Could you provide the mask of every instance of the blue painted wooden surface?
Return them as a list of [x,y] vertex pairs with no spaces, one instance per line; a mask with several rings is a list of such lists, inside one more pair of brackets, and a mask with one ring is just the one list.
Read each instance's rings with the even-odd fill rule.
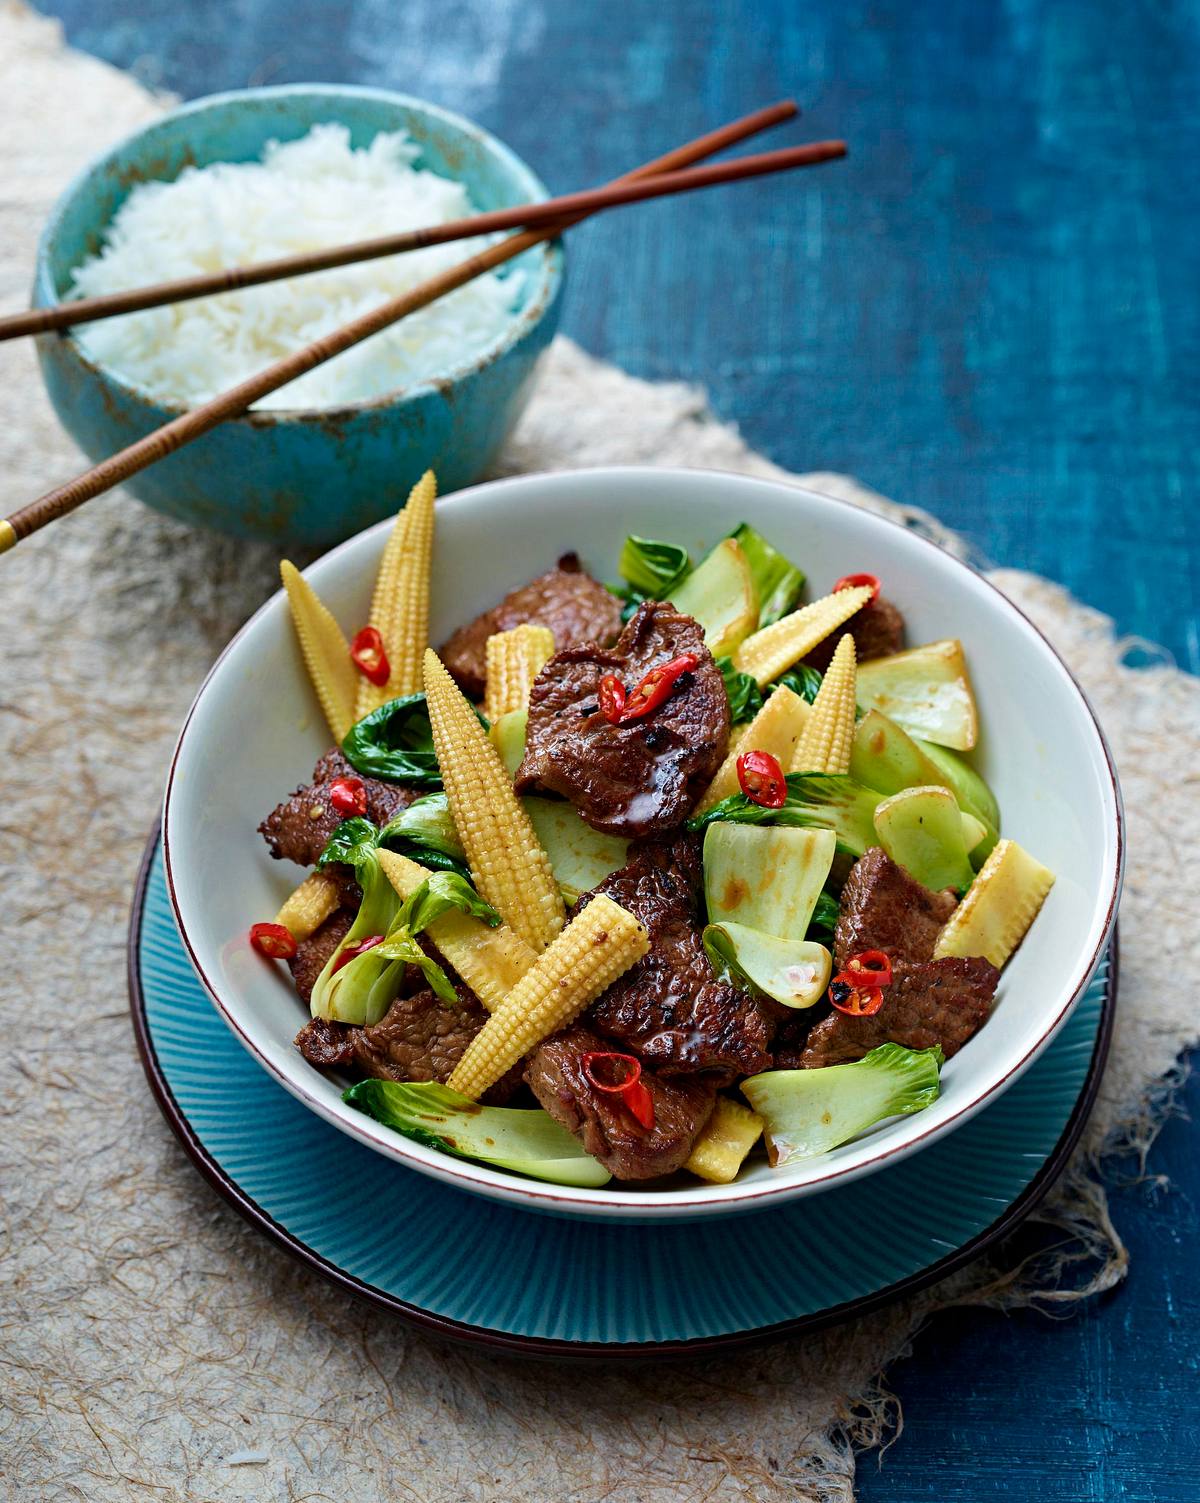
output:
[[[1116,618],[1121,630],[1166,644],[1193,671],[1200,669],[1200,531],[1194,520],[1200,331],[1200,200],[1193,189],[1200,148],[1200,11],[1183,0],[1011,0],[1004,6],[961,0],[477,0],[241,0],[41,0],[76,44],[185,97],[250,83],[319,79],[401,87],[475,116],[514,145],[556,190],[602,179],[724,119],[789,92],[806,105],[805,135],[849,137],[852,160],[790,184],[763,183],[620,214],[576,231],[564,327],[587,347],[640,374],[704,382],[718,411],[786,467],[841,469],[962,529],[992,560],[1053,576]],[[879,1471],[868,1461],[859,1479],[863,1498],[983,1503],[992,1498],[1194,1503],[1200,1303],[1195,1276],[1200,1175],[1188,1126],[1172,1122],[1150,1161],[1175,1187],[1163,1196],[1140,1186],[1115,1193],[1114,1216],[1134,1255],[1130,1284],[1066,1324],[971,1314],[938,1318],[893,1376],[909,1423]],[[1186,1098],[1200,1112],[1200,1084]]]

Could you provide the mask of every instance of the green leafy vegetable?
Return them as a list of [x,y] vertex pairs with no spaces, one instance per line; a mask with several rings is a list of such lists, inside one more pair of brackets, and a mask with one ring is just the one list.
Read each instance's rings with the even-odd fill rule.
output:
[[395,815],[380,831],[380,843],[411,857],[426,866],[466,874],[465,854],[450,812],[445,792],[435,792],[423,796]]
[[585,822],[576,807],[568,801],[531,796],[521,800],[539,841],[549,858],[554,876],[566,903],[573,904],[582,893],[591,891],[611,873],[626,864],[628,841],[594,829]]
[[766,826],[720,821],[708,827],[703,844],[704,885],[708,917],[713,924],[730,922],[785,940],[805,935],[815,903],[831,870],[837,838],[831,830]]
[[[746,631],[769,625],[796,608],[806,576],[748,523],[742,523],[693,569],[686,549],[673,543],[631,535],[625,538],[618,564],[626,585],[608,587],[626,602],[621,618],[627,621],[644,599],[670,600],[687,581],[684,603],[674,600],[680,609],[700,619],[718,646],[727,652]],[[724,552],[731,542],[737,545],[735,552],[746,572],[745,589],[747,596],[757,602],[757,617],[751,622],[730,632],[726,630],[729,612],[717,609],[731,595]],[[691,583],[696,572],[703,571],[701,582]],[[735,722],[751,715],[735,716]]]
[[402,902],[378,861],[378,831],[368,820],[343,820],[328,844],[320,860],[342,860],[353,866],[363,895],[360,907],[349,931],[330,956],[313,987],[310,1004],[312,1016],[364,1026],[378,1022],[398,992],[405,962],[383,956],[379,944],[338,967],[341,952],[377,935],[387,936]]
[[401,905],[383,943],[377,947],[376,953],[383,958],[417,966],[421,969],[429,986],[441,1000],[451,1005],[458,1005],[458,997],[442,966],[417,943],[416,936],[447,911],[455,909],[481,920],[493,928],[501,922],[500,915],[482,899],[468,881],[456,872],[438,871],[422,882]]
[[[338,861],[352,865],[364,897],[351,928],[326,963],[312,990],[311,1006],[312,1016],[366,1026],[379,1022],[398,993],[406,963],[419,966],[432,990],[445,1002],[457,1004],[457,995],[442,966],[416,943],[416,935],[451,906],[496,926],[500,917],[482,900],[461,872],[437,870],[402,903],[378,861],[378,852],[392,825],[379,830],[368,820],[358,817],[342,821],[325,847],[318,866]],[[345,950],[382,934],[383,940],[339,966],[339,958]],[[418,853],[427,860],[430,852],[422,848]]]
[[824,942],[831,941],[840,913],[840,906],[837,898],[827,891],[822,891],[818,897],[806,933],[806,937]]
[[690,569],[690,561],[686,549],[672,543],[629,535],[625,539],[619,558],[619,570],[633,591],[643,598],[670,600],[670,590],[680,582]]
[[349,864],[357,870],[359,865],[379,844],[380,830],[372,821],[360,816],[343,819],[332,833],[317,862],[317,868],[321,869],[332,863]]
[[528,715],[528,709],[519,709],[502,714],[492,725],[489,734],[492,742],[510,778],[514,778],[524,756]]
[[795,607],[805,582],[805,574],[792,564],[747,523],[742,523],[731,535],[740,545],[750,567],[760,605],[758,628],[767,626],[787,614]]
[[469,881],[457,873],[440,871],[433,874],[416,888],[401,907],[396,919],[396,925],[405,927],[414,935],[420,933],[445,912],[454,909],[481,920],[490,927],[498,927],[502,918],[476,891]]
[[[341,975],[357,966],[365,967],[363,977],[371,968],[366,964],[376,956],[390,967],[371,983],[371,990],[382,992],[384,976],[390,981],[395,974],[394,967],[413,965],[420,969],[429,987],[440,1000],[450,1006],[458,1006],[458,996],[442,965],[424,950],[412,932],[397,924],[389,933],[383,943],[348,963]],[[396,986],[385,1002],[384,1012],[398,993],[399,977]],[[351,978],[349,985],[352,991],[357,980],[361,983],[361,978]]]
[[843,774],[791,773],[786,778],[788,792],[785,804],[779,808],[765,808],[738,792],[687,822],[688,830],[701,830],[718,821],[738,823],[787,825],[833,829],[839,849],[857,857],[877,842],[873,814],[883,796]]
[[731,654],[756,627],[759,619],[759,600],[751,570],[739,544],[733,538],[725,538],[715,547],[672,593],[673,603],[680,612],[694,618],[704,630],[706,643],[714,657]]
[[[953,794],[944,786],[906,788],[886,798],[878,806],[874,818],[879,843],[890,858],[902,867],[917,881],[932,891],[953,888],[962,893],[971,885],[974,874],[968,855],[963,818]],[[975,820],[973,833],[984,828]]]
[[783,674],[766,688],[768,694],[781,685],[789,688],[800,697],[810,703],[814,701],[823,681],[823,676],[816,668],[800,663]]
[[479,1161],[552,1183],[593,1188],[607,1184],[612,1176],[598,1161],[586,1153],[576,1138],[543,1110],[481,1106],[437,1083],[410,1084],[368,1079],[349,1088],[342,1098],[350,1105],[410,1139],[458,1157]]
[[783,939],[737,923],[707,924],[702,935],[704,947],[718,973],[730,976],[787,1007],[797,1009],[811,1007],[824,996],[831,974],[831,955],[824,946],[807,940]]
[[978,732],[978,712],[961,644],[957,639],[944,639],[884,657],[871,659],[859,665],[856,686],[859,704],[865,709],[879,709],[911,735],[957,750],[968,750],[975,746]]
[[729,656],[723,656],[716,659],[716,665],[722,673],[730,706],[732,724],[737,724],[750,721],[762,706],[762,693],[753,675],[737,670]]
[[937,1100],[942,1052],[939,1048],[914,1051],[886,1042],[855,1063],[809,1069],[771,1071],[743,1080],[741,1089],[765,1123],[764,1134],[771,1165],[822,1155],[888,1117],[921,1111]]
[[987,839],[970,851],[973,866],[979,867],[999,839],[1001,820],[998,802],[985,780],[960,754],[932,742],[914,738],[917,746],[940,770],[941,778],[955,795],[961,809],[981,820],[987,831]]
[[[362,775],[421,787],[440,788],[442,784],[433,742],[424,693],[415,693],[388,701],[353,725],[342,743],[342,751],[355,769]],[[487,721],[480,715],[481,722],[487,729]]]
[[911,787],[947,785],[937,765],[901,727],[877,710],[868,710],[856,723],[848,772],[862,783],[890,795]]
[[445,793],[440,792],[424,796],[396,815],[381,829],[364,817],[352,817],[342,821],[334,830],[317,862],[319,869],[339,861],[356,867],[365,854],[382,845],[406,855],[428,867],[467,875],[465,856],[450,814]]

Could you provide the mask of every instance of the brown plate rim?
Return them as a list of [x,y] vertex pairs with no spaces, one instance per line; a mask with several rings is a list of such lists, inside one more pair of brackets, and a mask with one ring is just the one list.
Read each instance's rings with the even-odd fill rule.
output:
[[403,1300],[348,1273],[313,1250],[265,1211],[217,1164],[194,1133],[161,1068],[146,1016],[139,955],[146,890],[161,831],[161,820],[152,829],[140,863],[131,908],[127,940],[127,973],[132,1027],[140,1059],[154,1099],[182,1147],[202,1176],[239,1214],[300,1263],[349,1294],[397,1316],[417,1329],[455,1343],[502,1355],[548,1360],[611,1363],[632,1359],[647,1361],[682,1360],[733,1352],[816,1331],[871,1312],[925,1288],[968,1263],[1015,1230],[1045,1196],[1062,1171],[1080,1137],[1095,1101],[1111,1042],[1119,984],[1119,937],[1116,923],[1112,929],[1106,990],[1090,1065],[1080,1095],[1059,1140],[1032,1181],[991,1225],[959,1248],[921,1270],[865,1296],[811,1314],[744,1331],[665,1342],[603,1343],[514,1335],[444,1317]]

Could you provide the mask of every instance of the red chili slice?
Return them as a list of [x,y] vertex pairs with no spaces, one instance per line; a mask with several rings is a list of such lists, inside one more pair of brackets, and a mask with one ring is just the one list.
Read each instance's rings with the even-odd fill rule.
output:
[[883,1005],[883,992],[879,987],[861,988],[854,985],[847,972],[840,972],[831,981],[828,992],[831,1003],[835,1009],[847,1015],[857,1017],[875,1015]]
[[872,603],[879,595],[881,586],[878,577],[870,573],[863,572],[844,576],[833,585],[833,593],[845,589],[863,586],[871,589],[872,593],[866,604]]
[[369,936],[354,944],[344,947],[339,954],[333,965],[331,974],[335,973],[359,955],[383,943],[385,936],[381,934]]
[[700,659],[696,654],[687,653],[649,671],[627,697],[622,716],[623,720],[640,719],[650,714],[658,708],[669,698],[681,676],[697,667]]
[[[652,1130],[655,1120],[653,1098],[641,1078],[642,1069],[640,1061],[634,1055],[612,1051],[589,1051],[582,1056],[580,1063],[583,1076],[593,1088],[603,1093],[619,1095],[624,1105],[644,1129]],[[605,1080],[596,1074],[596,1066],[602,1064],[608,1072],[616,1065],[626,1072],[619,1080]]]
[[390,677],[390,667],[382,636],[378,629],[372,626],[365,626],[354,637],[350,650],[351,659],[368,680],[378,686],[385,685]]
[[606,674],[600,680],[598,688],[598,699],[600,711],[611,724],[619,724],[623,717],[626,703],[626,693],[624,685],[616,675]]
[[626,1089],[623,1095],[624,1104],[639,1124],[647,1131],[652,1130],[655,1124],[655,1112],[653,1099],[645,1083],[639,1079]]
[[281,924],[264,922],[251,925],[249,932],[250,942],[259,952],[273,959],[289,959],[297,953],[297,941],[287,928]]
[[780,808],[785,804],[787,797],[786,778],[780,763],[772,754],[759,750],[753,750],[738,756],[736,766],[739,786],[746,797],[758,805],[768,808]]
[[336,779],[330,784],[328,792],[329,801],[335,810],[346,816],[356,815],[361,816],[367,813],[367,797],[365,785],[361,779],[353,776],[344,776]]
[[860,990],[886,987],[892,983],[893,973],[890,960],[886,953],[879,950],[870,950],[851,956],[846,962],[841,974],[845,976],[855,988]]

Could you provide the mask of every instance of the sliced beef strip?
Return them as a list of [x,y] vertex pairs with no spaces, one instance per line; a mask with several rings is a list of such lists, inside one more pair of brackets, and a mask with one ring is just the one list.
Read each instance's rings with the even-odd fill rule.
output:
[[355,1061],[354,1036],[359,1030],[349,1025],[320,1018],[309,1019],[296,1036],[295,1045],[307,1062],[320,1069],[348,1070],[353,1068]]
[[583,1074],[582,1059],[587,1052],[611,1049],[610,1044],[583,1026],[575,1026],[538,1046],[527,1060],[524,1079],[543,1108],[579,1138],[587,1152],[602,1162],[618,1180],[646,1180],[668,1175],[682,1166],[714,1109],[716,1085],[710,1080],[697,1077],[667,1081],[646,1068],[641,1075],[654,1105],[654,1126],[648,1131],[635,1120],[615,1095],[594,1090]]
[[458,629],[441,648],[439,655],[463,692],[474,701],[483,698],[486,679],[485,642],[490,635],[529,622],[549,627],[559,650],[586,642],[611,643],[621,630],[621,606],[618,599],[584,570],[574,552],[562,556],[555,567],[509,595],[467,625]]
[[[698,837],[680,835],[671,840],[644,841],[632,849],[627,865],[605,879],[597,889],[634,914],[648,930],[650,951],[601,995],[588,1014],[590,1026],[634,1052],[668,1076],[708,1071],[720,1082],[766,1069],[775,1022],[785,1011],[718,978],[702,945],[699,910],[700,844]],[[581,896],[571,916],[580,913],[594,893]]]
[[[361,1027],[313,1018],[298,1033],[294,1043],[306,1060],[317,1067],[346,1070],[353,1074],[402,1081],[445,1081],[488,1016],[474,994],[462,982],[456,984],[458,1006],[445,1005],[428,987],[419,966],[406,966],[400,995],[377,1025]],[[301,999],[309,1003],[314,982],[352,922],[352,914],[344,909],[332,916],[307,940],[301,942],[290,964]],[[507,1100],[520,1084],[520,1065],[482,1097],[491,1104]]]
[[288,964],[298,993],[305,1004],[310,1003],[313,986],[330,957],[351,926],[354,915],[349,909],[340,909],[324,921],[310,937],[298,943],[296,954],[288,960]]
[[[288,962],[298,994],[306,1004],[310,1003],[313,986],[330,957],[351,926],[354,914],[348,909],[341,909],[333,914],[308,938],[299,942],[296,954]],[[314,1017],[307,1021],[295,1038],[295,1045],[306,1060],[317,1068],[348,1070],[354,1065],[353,1036],[356,1030],[347,1025]]]
[[[260,824],[259,829],[276,859],[288,859],[302,866],[314,866],[333,832],[345,816],[335,809],[329,801],[329,785],[338,777],[353,776],[363,781],[367,798],[367,816],[377,825],[385,824],[393,815],[407,807],[425,791],[359,775],[340,750],[334,747],[317,762],[311,784],[298,789]],[[357,884],[349,868],[338,864],[326,869],[340,882],[343,903],[355,907],[359,899]]]
[[990,1017],[1000,972],[983,957],[951,957],[919,963],[897,962],[892,984],[884,990],[883,1006],[870,1017],[856,1017],[834,1011],[814,1025],[795,1063],[803,1069],[852,1062],[887,1041],[918,1051],[940,1045],[947,1059],[957,1052]]
[[849,620],[844,631],[840,630],[824,640],[805,657],[804,662],[824,673],[828,667],[841,636],[848,632],[854,639],[857,657],[860,662],[890,655],[901,650],[904,639],[905,624],[903,616],[897,607],[881,595],[861,609]]
[[[446,1081],[488,1016],[474,994],[462,983],[455,984],[459,1005],[444,1004],[429,988],[395,1000],[380,1023],[354,1030],[353,1047],[355,1065],[360,1073],[369,1077],[406,1082]],[[499,1104],[508,1099],[520,1084],[521,1070],[519,1064],[481,1098],[487,1104]]]
[[[705,644],[700,624],[664,602],[642,602],[611,650],[585,645],[556,653],[539,674],[531,692],[525,755],[514,782],[519,792],[545,789],[569,798],[593,828],[630,838],[675,828],[683,822],[724,758],[730,730],[729,703],[722,676]],[[697,655],[697,668],[680,676],[670,697],[651,715],[616,726],[599,711],[597,696],[600,677],[616,673],[630,691],[650,670],[686,653]]]
[[957,905],[952,892],[934,893],[915,881],[879,847],[872,847],[854,864],[843,888],[834,940],[834,954],[837,967],[842,968],[851,955],[869,949],[880,949],[895,962],[899,960],[918,962],[931,960],[937,935]]
[[830,1009],[825,1005],[818,1004],[811,1008],[789,1010],[788,1016],[782,1020],[776,1031],[773,1043],[772,1069],[792,1069],[800,1067],[800,1060],[809,1037],[815,1026]]

